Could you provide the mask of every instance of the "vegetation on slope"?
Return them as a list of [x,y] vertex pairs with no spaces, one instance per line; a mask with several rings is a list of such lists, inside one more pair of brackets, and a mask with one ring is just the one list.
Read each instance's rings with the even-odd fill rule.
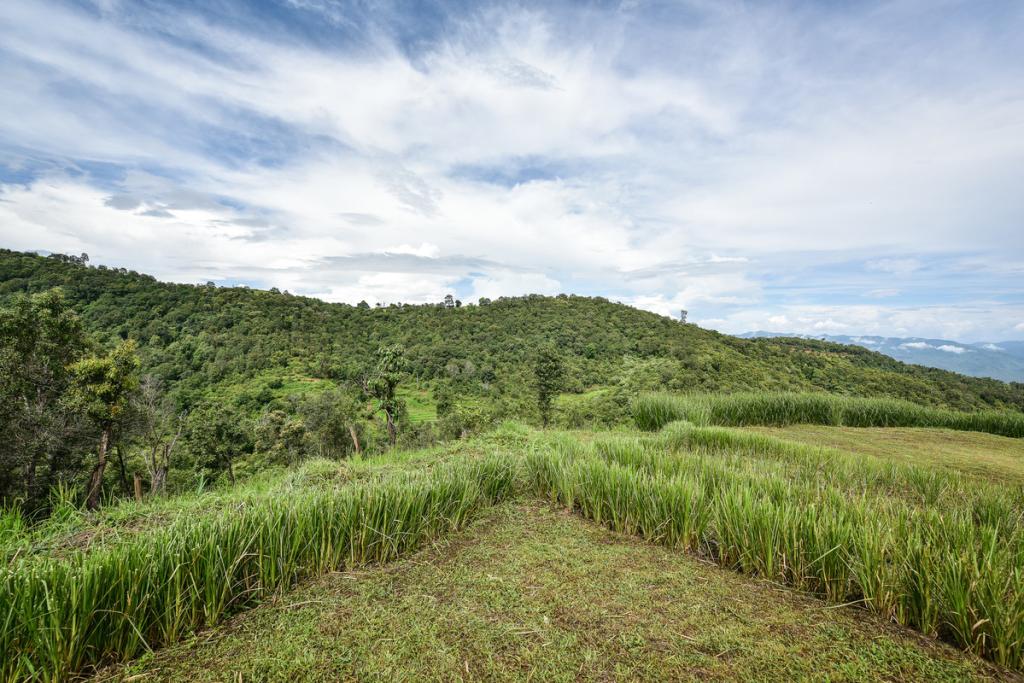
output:
[[[87,266],[85,258],[0,251],[0,500],[38,518],[50,512],[50,491],[61,483],[86,492],[93,508],[105,498],[185,491],[214,481],[244,479],[265,468],[293,464],[309,457],[344,458],[356,453],[425,445],[478,432],[510,417],[574,427],[627,424],[633,396],[650,389],[696,392],[779,391],[828,391],[838,395],[911,399],[919,405],[975,411],[1024,407],[1024,387],[903,365],[863,349],[796,340],[741,340],[596,298],[525,296],[464,306],[432,305],[347,306],[272,291],[166,284],[129,271]],[[1008,434],[1017,428],[1012,418],[978,414],[962,420],[989,422],[985,428]],[[917,408],[914,425],[927,412]]]
[[401,344],[406,350],[410,378],[453,386],[461,394],[503,404],[507,413],[535,417],[530,364],[538,349],[550,343],[561,352],[566,363],[564,391],[582,391],[593,387],[622,385],[628,395],[644,389],[719,391],[763,390],[782,391],[822,390],[847,395],[895,397],[923,404],[966,409],[1014,406],[1024,408],[1024,387],[905,364],[865,349],[807,340],[738,339],[598,298],[530,295],[453,308],[437,305],[348,306],[272,291],[169,284],[129,271],[84,265],[69,259],[0,250],[0,297],[61,287],[71,306],[106,348],[128,337],[138,341],[144,371],[171,385],[180,406],[189,407],[223,386],[243,385],[247,388],[236,400],[244,407],[257,406],[269,396],[263,392],[271,382],[308,378],[347,382],[358,381],[382,344]]
[[733,573],[667,548],[608,531],[535,501],[512,501],[485,510],[465,529],[394,563],[321,576],[234,619],[230,625],[104,673],[100,680],[217,682],[230,680],[335,682],[339,680],[472,681],[745,681],[749,680],[938,681],[997,680],[1006,676],[994,667],[870,615],[849,609],[823,609],[820,601]]
[[673,421],[683,420],[702,425],[746,426],[751,425],[782,426],[796,424],[808,424],[859,427],[937,427],[956,430],[983,432],[1015,438],[1024,438],[1024,413],[1016,411],[985,411],[967,412],[927,407],[896,399],[847,397],[821,393],[791,393],[746,392],[734,394],[698,394],[676,395],[660,393],[641,394],[633,403],[633,417],[641,429],[656,430]]
[[426,540],[463,526],[481,508],[510,494],[513,472],[507,463],[495,458],[395,476],[380,481],[324,491],[311,489],[289,497],[267,496],[217,514],[181,519],[175,524],[132,537],[131,541],[57,559],[40,556],[17,558],[0,571],[0,650],[6,654],[0,664],[0,680],[63,680],[106,660],[125,660],[158,646],[171,643],[202,626],[209,626],[305,576],[391,559]]
[[[17,653],[7,676],[59,677],[107,661],[121,661],[187,635],[308,576],[366,561],[389,559],[420,541],[456,528],[495,500],[533,491],[610,528],[693,553],[725,567],[799,589],[840,604],[853,604],[1013,668],[1024,669],[1024,521],[1024,487],[993,483],[951,471],[790,442],[747,431],[674,422],[657,434],[533,432],[512,425],[492,436],[463,443],[458,450],[392,454],[346,466],[347,475],[338,479],[335,464],[317,460],[290,474],[287,496],[275,484],[240,499],[222,500],[219,492],[190,499],[192,514],[179,515],[155,531],[130,514],[105,513],[131,527],[115,537],[56,557],[24,551],[0,570],[0,622],[6,623],[4,650]],[[154,516],[170,502],[154,502]]]
[[698,554],[726,567],[818,594],[835,603],[859,605],[929,635],[938,636],[1006,666],[1024,669],[1024,522],[1018,512],[1024,505],[1024,487],[991,486],[951,473],[855,457],[739,431],[679,423],[658,437],[605,439],[586,444],[566,438],[530,455],[527,466],[537,491],[601,524]]

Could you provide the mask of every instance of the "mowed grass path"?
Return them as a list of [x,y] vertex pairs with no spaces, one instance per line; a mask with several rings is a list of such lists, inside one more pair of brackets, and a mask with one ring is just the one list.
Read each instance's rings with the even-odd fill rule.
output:
[[817,446],[832,447],[850,452],[870,455],[907,463],[942,467],[984,479],[1016,484],[1024,484],[1024,440],[981,433],[928,428],[868,428],[809,425],[791,425],[784,427],[748,427],[744,429]]
[[609,531],[541,503],[516,501],[487,510],[468,529],[392,564],[323,576],[233,619],[230,623],[119,669],[105,670],[100,680],[164,681],[521,680],[554,681],[599,680],[858,680],[870,681],[1021,680],[977,659],[852,608],[829,608],[821,601],[709,565],[683,553]]

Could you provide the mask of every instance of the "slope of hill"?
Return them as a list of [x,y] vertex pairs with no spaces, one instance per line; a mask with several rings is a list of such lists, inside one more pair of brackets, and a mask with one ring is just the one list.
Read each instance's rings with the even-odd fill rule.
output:
[[568,366],[566,390],[579,392],[597,386],[621,385],[631,390],[824,390],[842,394],[904,398],[925,404],[970,409],[989,407],[1024,407],[1024,386],[904,364],[866,349],[815,340],[785,339],[739,339],[598,298],[564,295],[505,298],[457,308],[429,305],[352,306],[271,291],[162,283],[149,276],[122,269],[88,266],[61,255],[42,256],[0,250],[0,301],[20,292],[34,293],[60,286],[91,332],[107,344],[127,337],[138,340],[144,371],[164,379],[184,407],[212,396],[230,396],[240,405],[259,405],[270,387],[292,386],[304,391],[324,383],[357,381],[379,344],[398,342],[406,346],[412,380],[453,386],[461,393],[498,406],[505,414],[532,416],[530,360],[537,347],[550,342],[564,353]]
[[840,344],[860,346],[889,356],[908,364],[915,364],[938,368],[976,377],[987,377],[1009,382],[1024,382],[1024,342],[1017,341],[964,343],[947,340],[915,337],[852,336],[846,335],[805,335],[757,331],[739,335],[744,338],[768,338],[791,337],[807,339],[818,339]]

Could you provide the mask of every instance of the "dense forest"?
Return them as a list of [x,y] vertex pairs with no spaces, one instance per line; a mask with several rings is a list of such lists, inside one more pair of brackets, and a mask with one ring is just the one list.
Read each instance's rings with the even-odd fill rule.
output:
[[[1024,407],[1024,386],[905,364],[862,348],[801,339],[738,339],[596,297],[527,295],[463,304],[450,298],[433,305],[345,305],[272,290],[164,283],[133,271],[88,265],[88,256],[40,255],[1,250],[0,259],[0,391],[3,402],[0,486],[5,501],[17,500],[42,509],[53,486],[68,480],[96,497],[195,485],[291,462],[308,454],[341,458],[355,451],[462,436],[508,417],[546,423],[550,406],[552,420],[566,426],[624,421],[630,398],[643,390],[698,391],[820,391],[853,396],[884,396],[964,410]],[[111,467],[95,481],[96,452],[109,451]],[[414,404],[427,407],[437,420],[412,419]]]

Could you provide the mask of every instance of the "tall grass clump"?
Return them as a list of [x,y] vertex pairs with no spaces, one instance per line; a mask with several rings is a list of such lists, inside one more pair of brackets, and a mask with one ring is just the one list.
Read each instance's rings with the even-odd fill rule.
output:
[[711,455],[669,457],[649,441],[622,439],[616,445],[597,442],[575,451],[536,451],[527,458],[528,478],[538,492],[592,520],[612,528],[693,552],[722,566],[809,591],[837,603],[855,603],[931,636],[937,636],[1008,667],[1024,670],[1024,532],[1019,526],[1003,529],[1003,510],[992,509],[993,520],[978,515],[975,503],[926,507],[883,496],[851,495],[841,486],[788,476],[773,463],[749,459],[731,464]]
[[235,509],[183,521],[116,546],[73,555],[63,560],[35,557],[17,561],[0,570],[0,680],[64,680],[107,662],[126,660],[215,623],[306,576],[372,562],[386,562],[430,539],[464,526],[479,509],[512,494],[517,476],[510,460],[492,457],[477,461],[441,467],[426,473],[404,473],[385,480],[353,485],[334,491],[321,490],[249,501]]
[[1016,438],[1024,438],[1024,413],[1012,411],[994,411],[964,412],[922,406],[898,399],[845,397],[822,393],[789,393],[751,392],[732,394],[698,394],[676,395],[657,393],[642,394],[633,401],[633,418],[640,429],[654,431],[673,421],[684,420],[700,425],[742,426],[753,425],[781,426],[799,424],[864,427],[936,427],[967,431],[976,431]]

